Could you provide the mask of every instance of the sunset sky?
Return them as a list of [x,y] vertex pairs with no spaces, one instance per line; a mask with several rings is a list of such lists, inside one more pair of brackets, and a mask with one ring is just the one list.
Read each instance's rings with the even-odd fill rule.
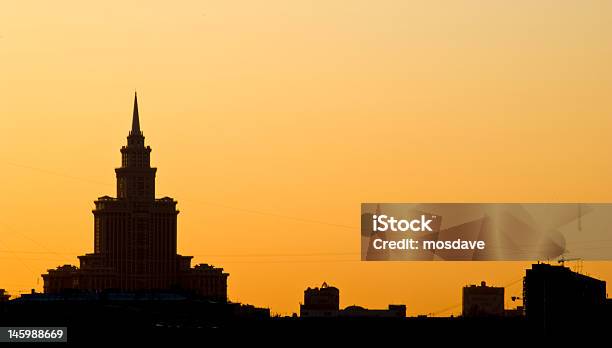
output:
[[[141,128],[152,151],[152,164],[158,168],[157,197],[170,196],[179,201],[179,253],[194,256],[194,263],[211,263],[229,272],[229,299],[271,308],[273,313],[290,314],[298,311],[304,288],[327,282],[340,288],[342,307],[354,304],[383,309],[390,303],[406,303],[408,315],[460,313],[461,286],[482,281],[507,288],[506,296],[521,296],[521,278],[529,262],[360,262],[360,202],[612,202],[612,1],[336,1],[107,1],[96,5],[81,1],[20,1],[0,3],[0,286],[15,296],[32,288],[43,290],[40,274],[63,263],[79,264],[76,256],[93,251],[93,200],[104,195],[115,195],[115,172],[130,125],[134,90],[138,90]],[[612,282],[612,262],[584,262],[584,272]]]

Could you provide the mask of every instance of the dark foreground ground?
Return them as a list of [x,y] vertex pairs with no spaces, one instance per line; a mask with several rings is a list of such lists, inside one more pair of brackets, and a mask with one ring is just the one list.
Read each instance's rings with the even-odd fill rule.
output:
[[[529,321],[523,317],[470,319],[460,318],[269,318],[269,312],[242,305],[194,301],[44,301],[14,302],[0,304],[0,326],[64,326],[68,328],[68,344],[75,346],[120,345],[139,346],[151,344],[176,347],[186,346],[195,347],[218,346],[219,342],[245,342],[249,345],[274,345],[289,346],[311,344],[322,346],[355,344],[364,345],[385,345],[389,344],[409,346],[415,343],[437,346],[444,344],[468,344],[472,346],[491,346],[513,344],[553,343],[576,339],[587,342],[596,338],[605,338],[607,343],[612,332],[612,320],[607,314],[581,317],[550,318],[539,322]],[[67,345],[63,343],[37,343],[37,346]]]

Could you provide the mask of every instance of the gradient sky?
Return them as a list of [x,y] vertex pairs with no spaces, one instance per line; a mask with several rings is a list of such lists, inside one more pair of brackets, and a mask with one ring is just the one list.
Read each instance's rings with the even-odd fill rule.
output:
[[[341,288],[341,307],[353,304],[382,309],[390,303],[407,303],[409,315],[428,313],[459,313],[461,286],[483,280],[495,285],[509,285],[506,296],[521,295],[520,279],[528,262],[429,262],[365,263],[359,261],[359,211],[361,202],[612,202],[612,117],[612,2],[608,1],[173,1],[108,1],[94,5],[81,1],[25,1],[0,3],[0,232],[0,285],[14,294],[42,287],[41,273],[63,263],[78,264],[76,256],[93,250],[93,199],[115,194],[114,173],[130,124],[133,90],[138,89],[142,130],[153,150],[151,163],[158,167],[157,196],[171,196],[179,201],[179,253],[196,256],[194,262],[208,262],[229,271],[229,299],[270,307],[274,313],[296,313],[305,288],[327,282]],[[584,262],[584,271],[612,282],[612,263]]]

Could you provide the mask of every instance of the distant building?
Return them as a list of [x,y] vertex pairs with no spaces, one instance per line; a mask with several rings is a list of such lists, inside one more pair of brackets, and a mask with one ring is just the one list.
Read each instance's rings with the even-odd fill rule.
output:
[[387,309],[368,309],[358,306],[350,306],[340,311],[339,316],[343,317],[366,318],[406,318],[406,305],[389,305]]
[[527,270],[524,278],[523,295],[526,318],[532,322],[547,326],[561,324],[565,321],[572,320],[577,321],[590,315],[606,304],[606,282],[572,271],[568,268],[561,265],[557,266],[542,263],[532,264],[532,268]]
[[336,317],[339,313],[339,289],[333,286],[329,286],[324,282],[320,288],[307,288],[304,292],[304,302],[300,307],[300,317]]
[[480,286],[472,285],[463,287],[462,305],[462,315],[465,317],[473,317],[504,316],[504,288],[487,286],[486,282],[482,281]]
[[122,159],[120,168],[115,169],[117,182],[117,197],[102,196],[95,201],[94,218],[94,252],[78,257],[80,261],[80,268],[70,265],[61,266],[42,275],[44,282],[44,292],[50,294],[76,290],[90,292],[109,290],[124,292],[178,291],[190,292],[197,295],[219,301],[227,301],[227,274],[222,269],[203,264],[191,268],[191,256],[184,256],[177,254],[177,202],[169,197],[155,198],[155,181],[156,169],[150,166],[151,147],[145,145],[144,136],[140,128],[137,99],[135,95],[131,130],[127,138],[127,145],[121,148]]
[[10,295],[8,293],[5,289],[0,289],[0,302],[6,302],[10,299]]
[[406,318],[406,305],[396,305],[392,304],[388,306],[388,309],[368,309],[354,305],[341,310],[339,304],[339,289],[328,285],[324,282],[321,288],[307,288],[304,292],[304,303],[300,307],[300,317],[308,318],[311,317],[345,317],[390,318]]

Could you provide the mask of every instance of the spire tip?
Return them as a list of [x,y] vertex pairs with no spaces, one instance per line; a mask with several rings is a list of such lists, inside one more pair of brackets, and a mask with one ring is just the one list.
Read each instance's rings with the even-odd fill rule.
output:
[[139,113],[138,109],[137,94],[135,90],[134,101],[133,114],[131,134],[135,135],[139,135],[141,134],[139,120]]

